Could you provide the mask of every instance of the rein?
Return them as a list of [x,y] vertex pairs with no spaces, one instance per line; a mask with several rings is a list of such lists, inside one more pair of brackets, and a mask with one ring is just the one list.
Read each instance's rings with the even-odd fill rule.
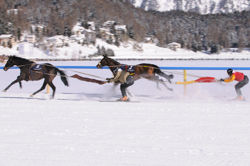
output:
[[[162,69],[160,70],[167,71],[169,73],[175,73],[173,74],[183,75],[183,73],[181,72],[175,71],[171,71]],[[194,77],[199,78],[203,76],[201,76],[192,74],[188,74],[188,73],[185,75],[192,77]],[[128,65],[131,66],[136,66],[143,67],[152,68],[156,68],[154,67],[150,67],[142,65]],[[110,66],[106,66],[109,67],[114,67],[123,66],[127,66],[125,65],[112,65]]]
[[[82,74],[90,76],[101,79],[105,79],[103,80],[107,79],[105,78],[94,75],[89,74],[82,72],[77,71],[69,69],[65,69],[63,70],[67,70]],[[20,68],[21,67],[27,66],[30,65],[32,66],[28,69],[22,69],[22,71],[27,71],[25,70],[29,71],[36,63],[34,61],[33,63],[22,65],[15,65]],[[56,66],[44,64],[42,65],[47,66],[55,67]],[[57,76],[67,77],[71,77],[72,76],[68,76],[56,75]],[[44,73],[46,75],[54,75],[56,74],[52,74]],[[32,72],[38,73],[41,71],[33,71]]]
[[105,78],[94,75],[89,74],[77,71],[69,69],[66,69],[77,73],[78,73],[90,76],[101,79],[107,79]]
[[[94,77],[99,79],[103,79],[105,80],[106,78],[90,74],[86,73],[73,70],[69,69],[63,69],[66,70],[70,70],[70,71],[86,75]],[[33,65],[34,67],[35,63],[36,62],[32,62],[32,63],[21,65],[15,65],[20,68],[21,67],[27,66],[30,65],[32,66],[27,70],[30,70]],[[125,66],[127,65],[123,65],[116,61],[112,59],[109,59],[114,62],[112,63],[118,63],[118,65],[112,65],[106,67],[112,67]],[[178,74],[179,75],[183,75],[183,73],[181,72],[175,71],[171,71],[171,72],[167,70],[164,70],[170,73]],[[193,75],[195,74],[188,74],[187,72],[187,76],[199,78],[203,76]],[[154,68],[156,67],[150,67],[142,65],[129,65],[132,66],[138,66],[143,67]],[[56,75],[57,76],[67,77],[71,77],[72,76],[68,76]],[[44,64],[45,66],[49,66],[53,67],[55,66],[51,65]],[[56,74],[51,74],[45,73],[43,74],[50,75],[54,75]],[[31,71],[34,72],[39,72],[37,71]],[[169,81],[165,81],[163,82],[167,82]]]

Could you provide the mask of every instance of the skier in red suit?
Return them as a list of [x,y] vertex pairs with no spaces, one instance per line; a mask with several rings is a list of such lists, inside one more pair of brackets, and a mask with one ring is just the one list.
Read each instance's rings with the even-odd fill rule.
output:
[[247,76],[240,72],[237,72],[230,68],[227,71],[227,72],[230,77],[226,79],[222,79],[221,77],[220,81],[228,83],[234,81],[234,80],[239,82],[235,85],[235,89],[237,94],[236,100],[244,100],[244,96],[243,98],[242,93],[240,89],[246,85],[247,83],[248,85],[249,80]]

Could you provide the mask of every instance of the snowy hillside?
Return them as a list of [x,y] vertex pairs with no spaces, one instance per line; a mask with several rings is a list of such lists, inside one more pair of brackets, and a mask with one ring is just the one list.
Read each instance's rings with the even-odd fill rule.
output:
[[[160,58],[167,59],[171,58],[180,59],[178,58],[187,59],[193,58],[195,59],[199,58],[204,59],[220,59],[237,58],[242,59],[242,58],[246,59],[250,58],[250,52],[247,50],[245,50],[240,53],[234,51],[228,52],[222,52],[219,54],[212,54],[210,55],[206,53],[202,52],[194,52],[189,50],[181,49],[177,49],[177,51],[174,51],[168,48],[159,47],[153,44],[140,43],[136,43],[131,41],[124,43],[122,43],[120,47],[113,45],[107,43],[99,39],[96,40],[96,45],[83,46],[76,43],[70,43],[69,47],[57,48],[52,51],[47,53],[39,49],[28,43],[24,43],[25,49],[21,52],[17,45],[11,49],[0,46],[0,55],[17,55],[25,58],[32,59],[36,58],[47,59],[85,59],[85,58],[89,59],[89,55],[93,54],[97,52],[97,46],[102,47],[102,46],[108,49],[112,49],[115,54],[115,58],[135,58],[139,59],[148,58]],[[101,58],[101,56],[97,57],[92,57],[92,59]]]
[[250,5],[250,1],[248,0],[227,0],[229,1],[221,0],[134,0],[130,1],[134,6],[142,8],[146,10],[168,11],[173,10],[193,11],[196,12],[203,14],[211,14],[224,12],[223,13],[238,11],[249,10]]

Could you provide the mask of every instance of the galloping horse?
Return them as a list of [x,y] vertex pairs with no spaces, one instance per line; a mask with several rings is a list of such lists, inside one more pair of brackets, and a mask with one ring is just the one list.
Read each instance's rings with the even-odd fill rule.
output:
[[[167,79],[170,84],[173,77],[173,75],[172,74],[168,75],[161,71],[159,67],[157,65],[145,63],[140,63],[142,64],[139,64],[131,67],[134,67],[134,72],[133,76],[134,80],[137,80],[141,78],[145,78],[149,80],[154,81],[157,83],[157,88],[160,89],[159,87],[159,83],[163,84],[168,90],[172,91],[172,88],[169,88],[164,82],[164,81],[157,76],[154,75],[157,74]],[[102,55],[104,56],[102,60],[98,63],[96,67],[98,68],[102,68],[104,66],[108,66],[114,76],[114,74],[113,72],[114,68],[119,67],[124,65],[122,64],[121,64],[113,59],[112,59],[106,56],[108,55]],[[117,82],[116,85],[118,84]]]
[[66,86],[70,85],[68,83],[67,76],[65,73],[54,66],[48,63],[42,64],[39,65],[32,61],[22,58],[15,56],[9,56],[9,58],[5,66],[4,65],[4,70],[7,71],[7,70],[15,65],[20,68],[20,76],[18,76],[16,80],[15,80],[8,86],[3,90],[4,92],[8,90],[12,85],[18,82],[19,82],[20,88],[22,88],[22,85],[21,80],[30,81],[40,80],[44,78],[44,82],[41,88],[37,91],[32,94],[31,97],[41,91],[45,89],[46,85],[49,84],[49,85],[53,90],[52,98],[54,98],[56,88],[52,82],[55,77],[56,77],[58,71],[60,73],[62,82],[63,82],[65,86]]

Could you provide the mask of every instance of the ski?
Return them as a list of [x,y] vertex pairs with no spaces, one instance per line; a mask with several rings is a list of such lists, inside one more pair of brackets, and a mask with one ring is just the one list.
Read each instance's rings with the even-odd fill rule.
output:
[[242,100],[236,99],[231,99],[228,101],[246,101],[246,99],[244,97]]

